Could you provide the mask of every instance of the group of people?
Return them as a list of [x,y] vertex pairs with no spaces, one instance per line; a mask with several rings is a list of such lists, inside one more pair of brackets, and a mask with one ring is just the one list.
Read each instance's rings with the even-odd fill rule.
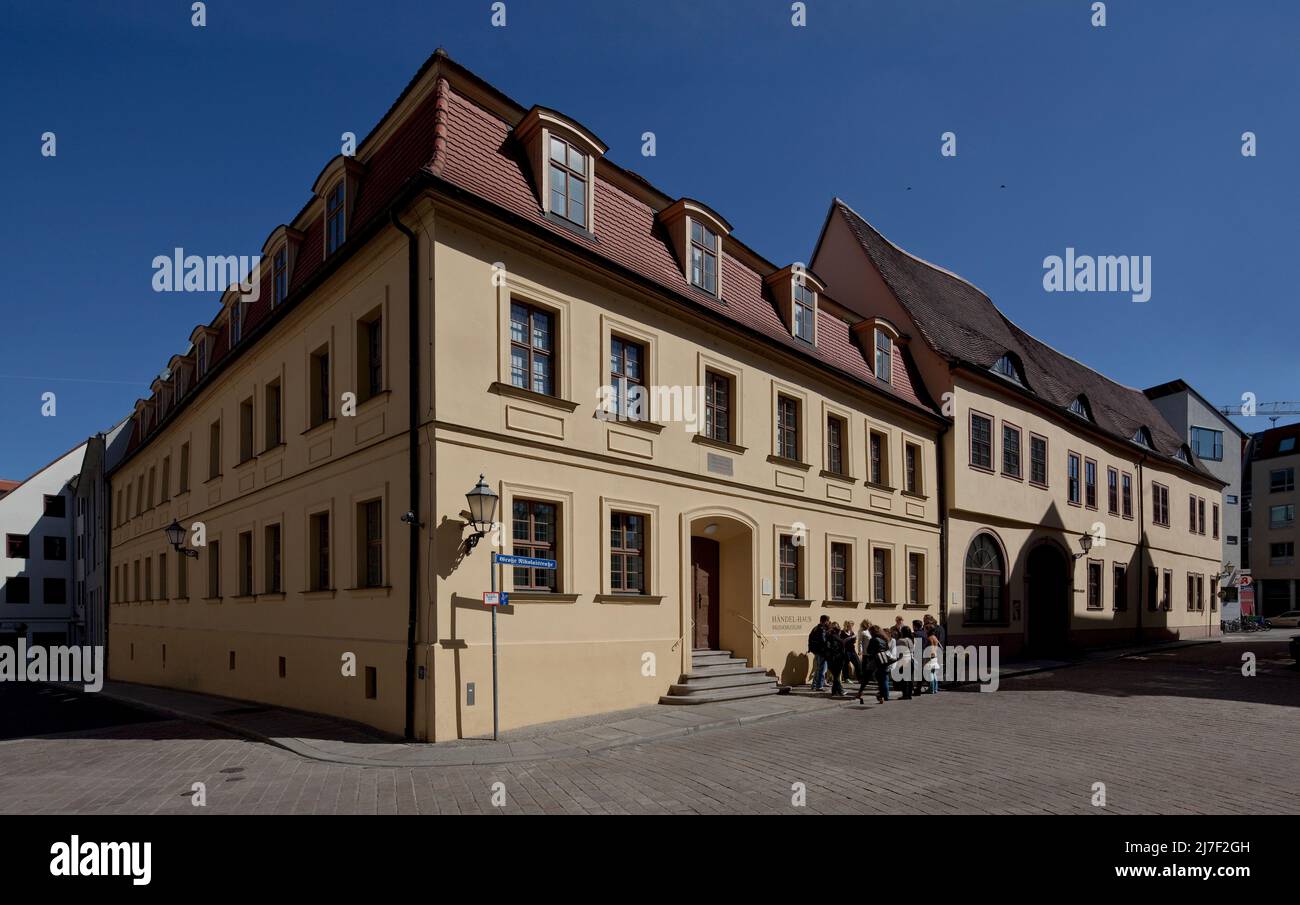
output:
[[[908,625],[900,615],[892,626],[873,625],[865,618],[855,631],[852,620],[846,620],[841,627],[824,614],[809,634],[808,649],[813,658],[811,681],[813,691],[824,691],[829,679],[832,698],[845,698],[842,681],[859,681],[856,701],[862,701],[869,679],[875,682],[877,702],[889,701],[895,673],[904,700],[923,692],[938,694],[945,632],[944,628],[929,615]],[[922,668],[915,668],[918,660]]]

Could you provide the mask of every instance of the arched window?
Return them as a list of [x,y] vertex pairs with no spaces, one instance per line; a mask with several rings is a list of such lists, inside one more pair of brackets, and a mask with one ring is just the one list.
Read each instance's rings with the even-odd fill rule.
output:
[[1006,353],[991,367],[993,371],[1017,383],[1024,385],[1025,383],[1019,363],[1017,358],[1010,353]]
[[967,554],[965,564],[965,622],[970,623],[997,623],[1006,621],[1004,607],[1005,563],[999,546],[990,534],[982,533],[972,541]]

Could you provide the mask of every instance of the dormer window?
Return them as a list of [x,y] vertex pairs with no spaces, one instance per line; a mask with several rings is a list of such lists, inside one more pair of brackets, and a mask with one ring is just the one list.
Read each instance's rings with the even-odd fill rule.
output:
[[1132,438],[1133,442],[1144,447],[1153,449],[1154,447],[1149,430],[1144,426],[1138,428]]
[[288,277],[287,262],[287,249],[282,247],[274,255],[272,261],[272,275],[273,289],[272,302],[273,306],[281,304],[287,296]]
[[196,345],[197,374],[200,379],[205,375],[207,368],[208,361],[207,356],[207,337],[205,336],[199,339]]
[[718,255],[718,235],[696,219],[691,219],[691,244],[690,257],[691,283],[711,295],[717,295]]
[[346,180],[342,178],[326,196],[326,253],[331,254],[341,246],[346,238]]
[[1069,407],[1069,411],[1073,414],[1088,421],[1093,421],[1089,405],[1085,397],[1079,396],[1072,401]]
[[1185,463],[1190,464],[1190,459],[1187,448],[1185,446],[1178,449],[1175,454],[1175,458]]
[[993,366],[992,370],[1006,378],[1022,385],[1025,383],[1018,364],[1010,354],[1003,355]]
[[232,303],[229,318],[230,340],[230,346],[232,347],[238,343],[242,337],[243,303],[237,300]]
[[585,229],[587,225],[588,160],[585,154],[564,140],[551,135],[549,154],[550,211]]
[[880,329],[875,329],[875,353],[874,372],[877,379],[887,383],[892,382],[892,341],[886,332]]
[[816,293],[804,282],[796,281],[793,286],[793,334],[806,342],[813,343],[814,338],[816,303]]

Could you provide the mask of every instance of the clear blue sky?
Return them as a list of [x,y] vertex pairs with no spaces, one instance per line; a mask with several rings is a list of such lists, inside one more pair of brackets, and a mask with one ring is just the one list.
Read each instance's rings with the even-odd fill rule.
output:
[[[808,0],[808,28],[791,27],[789,0],[507,0],[507,27],[490,26],[490,0],[346,3],[210,0],[206,28],[192,28],[188,0],[97,3],[5,3],[0,28],[4,217],[0,219],[0,477],[20,478],[127,413],[168,359],[215,310],[216,297],[151,292],[151,259],[178,246],[198,254],[257,254],[271,229],[297,212],[345,130],[363,137],[437,45],[521,102],[556,107],[588,125],[610,144],[609,156],[673,194],[702,198],[735,224],[737,236],[777,263],[808,259],[831,198],[840,195],[901,246],[969,278],[1028,331],[1124,383],[1144,387],[1182,376],[1217,404],[1254,392],[1260,401],[1300,399],[1295,274],[1300,133],[1300,5],[1290,0],[1112,0],[1104,29],[1089,26],[1091,0]],[[1154,296],[1143,306],[1121,295],[1045,293],[1042,259],[1069,246],[1083,253],[1151,255]],[[958,157],[940,157],[940,134],[956,132]],[[58,157],[41,157],[40,135],[56,132]],[[57,393],[57,417],[40,416],[41,393]],[[640,135],[658,136],[658,157],[640,157]],[[1258,134],[1258,157],[1242,157],[1240,135]]]

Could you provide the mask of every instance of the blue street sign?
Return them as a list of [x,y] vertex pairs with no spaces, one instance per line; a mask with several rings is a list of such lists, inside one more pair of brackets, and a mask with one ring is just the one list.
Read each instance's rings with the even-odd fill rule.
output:
[[508,555],[497,553],[493,553],[493,563],[501,565],[538,568],[543,569],[556,569],[558,565],[556,560]]

